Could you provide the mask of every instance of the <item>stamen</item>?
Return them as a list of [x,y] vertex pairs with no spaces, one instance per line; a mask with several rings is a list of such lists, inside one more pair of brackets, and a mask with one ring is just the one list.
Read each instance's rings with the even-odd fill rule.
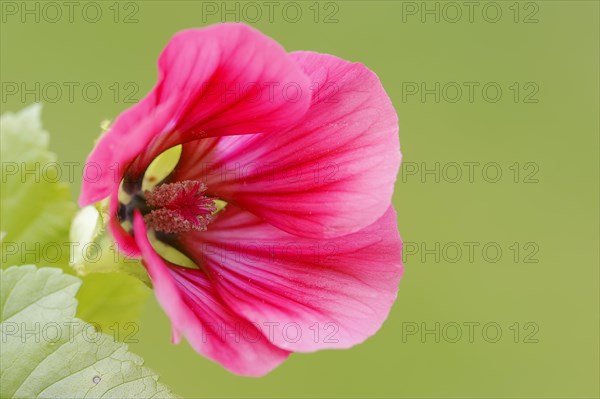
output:
[[152,210],[143,217],[149,227],[167,233],[175,233],[191,231],[204,231],[212,219],[212,215],[216,210],[215,201],[203,195],[207,188],[201,181],[182,181],[178,182],[163,184],[145,192],[146,203]]

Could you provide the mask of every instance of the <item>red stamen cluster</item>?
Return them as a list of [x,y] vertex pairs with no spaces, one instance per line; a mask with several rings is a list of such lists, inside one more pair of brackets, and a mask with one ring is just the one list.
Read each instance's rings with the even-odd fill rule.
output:
[[197,181],[182,181],[173,183],[168,183],[157,186],[151,191],[145,191],[146,202],[153,210],[145,215],[144,219],[147,225],[155,230],[167,233],[175,233],[191,231],[205,231],[208,224],[212,219],[212,214],[216,211],[216,206],[213,200],[203,195],[207,188],[204,183]]

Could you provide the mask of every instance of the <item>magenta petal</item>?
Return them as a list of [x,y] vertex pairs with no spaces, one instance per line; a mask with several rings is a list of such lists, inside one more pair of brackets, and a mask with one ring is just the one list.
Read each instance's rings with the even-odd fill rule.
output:
[[169,265],[155,252],[147,238],[142,214],[136,213],[134,220],[135,239],[142,253],[145,265],[151,278],[157,299],[173,323],[173,341],[178,342],[181,334],[185,335],[194,349],[203,355],[219,363],[234,373],[250,376],[260,376],[266,374],[286,359],[289,353],[271,344],[256,326],[235,314],[216,294],[206,276],[200,271]]
[[377,76],[363,65],[349,62],[330,55],[301,52],[290,54],[310,78],[313,95],[311,107],[302,120],[295,125],[290,121],[290,130],[278,135],[252,135],[216,138],[187,144],[173,179],[180,180],[200,178],[207,184],[210,193],[246,209],[277,227],[295,235],[317,238],[342,236],[359,230],[369,225],[382,216],[390,202],[401,158],[399,144],[397,115]]
[[79,200],[79,206],[85,206],[101,200],[111,194],[120,183],[126,169],[130,163],[147,145],[149,140],[164,131],[172,116],[175,103],[172,99],[155,107],[151,107],[153,92],[148,97],[119,116],[109,131],[103,134],[86,161]]
[[[174,130],[180,131],[184,134],[197,133],[201,138],[218,135],[259,133],[277,131],[300,119],[310,105],[309,79],[305,76],[301,69],[277,42],[245,24],[225,23],[206,28],[183,31],[174,36],[159,59],[159,66],[162,76],[158,89],[162,95],[169,93],[179,98],[184,107],[180,108]],[[299,88],[300,96],[296,99],[294,88]]]
[[230,206],[211,226],[208,231],[182,237],[182,249],[207,268],[221,297],[234,311],[260,326],[272,343],[285,350],[306,352],[327,348],[347,348],[363,341],[378,330],[386,318],[395,299],[403,269],[401,261],[401,242],[397,229],[395,211],[390,206],[383,216],[371,225],[356,233],[343,237],[325,241],[296,237],[271,226],[250,213]]
[[[124,172],[137,156],[136,162],[128,172],[136,179],[157,155],[168,148],[189,141],[207,137],[237,134],[280,132],[303,117],[310,104],[308,80],[301,69],[276,41],[243,24],[219,24],[207,28],[182,31],[173,37],[161,55],[159,61],[159,81],[153,90],[139,103],[121,115],[110,129],[100,140],[88,159],[95,171],[98,166],[101,177],[91,182],[84,180],[80,202],[82,206],[99,200],[111,194],[110,186],[120,182]],[[292,95],[299,90],[301,96]]]

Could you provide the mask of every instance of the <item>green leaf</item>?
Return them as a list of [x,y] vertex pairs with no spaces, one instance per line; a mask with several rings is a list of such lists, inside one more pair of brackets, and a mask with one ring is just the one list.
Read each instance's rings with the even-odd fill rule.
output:
[[70,233],[70,241],[79,244],[71,246],[70,264],[80,276],[86,276],[95,273],[125,273],[135,277],[144,282],[148,286],[152,286],[147,273],[140,260],[126,257],[119,251],[113,238],[109,234],[106,228],[109,216],[103,201],[99,203],[82,208],[76,215],[72,223]]
[[[83,279],[84,283],[77,297],[80,305],[77,316],[85,320],[99,324],[104,331],[112,330],[116,339],[122,340],[128,337],[134,330],[144,303],[150,292],[148,288],[151,284],[146,271],[139,260],[127,258],[118,251],[113,240],[106,231],[106,222],[108,217],[101,203],[91,206],[87,206],[79,211],[73,221],[70,236],[70,240],[79,244],[76,250],[71,253],[71,265]],[[93,248],[93,253],[85,252],[81,248]]]
[[118,340],[126,342],[137,330],[137,325],[143,306],[151,291],[148,287],[137,278],[121,273],[100,273],[83,276],[83,284],[77,295],[79,306],[76,316],[82,319],[97,324],[105,331],[109,331]]
[[64,274],[58,268],[44,268],[38,269],[33,266],[22,266],[0,270],[0,327],[2,342],[0,349],[0,397],[86,398],[170,398],[175,397],[167,387],[158,382],[158,376],[143,365],[143,359],[129,352],[126,344],[115,342],[111,336],[96,331],[93,326],[75,317],[76,305],[75,294],[81,282],[78,278]]
[[2,254],[0,266],[5,267],[15,264],[44,261],[44,263],[66,266],[69,254],[68,248],[63,245],[67,239],[71,219],[76,209],[75,205],[70,199],[70,191],[68,186],[58,181],[59,177],[56,171],[61,169],[56,162],[56,156],[48,150],[49,135],[41,126],[41,104],[34,104],[16,114],[8,113],[0,116],[2,175],[0,195],[1,208],[0,230],[4,235],[1,245]]
[[[107,217],[100,204],[84,208],[73,221],[73,227],[70,232],[71,223],[76,207],[70,199],[70,188],[58,180],[50,171],[56,171],[57,160],[55,155],[48,150],[49,134],[42,128],[40,104],[34,104],[15,114],[9,113],[0,116],[2,170],[0,220],[1,268],[17,264],[32,263],[61,267],[67,273],[75,272],[83,278],[84,283],[79,295],[78,315],[90,322],[98,323],[104,330],[117,324],[115,336],[122,339],[128,332],[122,330],[127,322],[135,323],[149,292],[142,284],[124,275],[116,274],[100,277],[92,277],[90,273],[124,272],[135,276],[150,285],[147,273],[139,261],[126,258],[117,251],[112,240],[104,231]],[[99,217],[102,209],[103,217]]]

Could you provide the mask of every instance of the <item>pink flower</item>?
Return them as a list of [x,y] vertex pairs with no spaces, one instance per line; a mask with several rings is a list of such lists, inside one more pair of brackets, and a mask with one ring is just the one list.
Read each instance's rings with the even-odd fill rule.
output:
[[[175,35],[159,58],[159,82],[143,100],[119,116],[109,131],[100,139],[87,161],[103,172],[100,179],[84,181],[80,201],[82,206],[110,197],[110,230],[121,249],[131,256],[142,258],[160,303],[172,321],[174,342],[183,334],[197,351],[239,375],[264,375],[282,362],[292,352],[309,352],[329,348],[348,348],[365,340],[380,328],[395,300],[402,271],[400,238],[391,199],[400,162],[397,115],[377,76],[366,67],[329,55],[310,52],[286,53],[278,43],[243,24],[221,24],[202,29],[186,30]],[[183,148],[176,168],[150,192],[141,189],[145,170],[160,153],[179,144]],[[154,237],[191,258],[198,268],[175,265],[159,254],[151,243]],[[224,209],[218,209],[216,199],[226,202]]]

